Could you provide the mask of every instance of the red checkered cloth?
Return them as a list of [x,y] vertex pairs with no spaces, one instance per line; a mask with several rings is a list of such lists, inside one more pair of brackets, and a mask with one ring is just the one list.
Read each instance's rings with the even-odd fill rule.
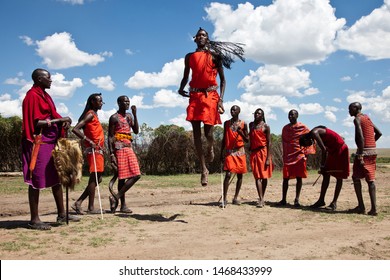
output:
[[377,156],[375,155],[371,155],[369,156],[363,156],[364,164],[365,165],[361,165],[357,157],[355,157],[353,167],[353,173],[352,178],[356,178],[360,179],[365,178],[366,182],[375,181],[376,164],[376,160]]
[[139,166],[137,158],[132,148],[130,147],[125,147],[123,148],[115,151],[118,167],[118,179],[127,179],[136,176],[141,175]]

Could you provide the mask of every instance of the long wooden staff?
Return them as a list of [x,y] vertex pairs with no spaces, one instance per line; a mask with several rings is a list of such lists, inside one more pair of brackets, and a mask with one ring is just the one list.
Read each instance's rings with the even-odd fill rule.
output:
[[[339,173],[344,171],[342,170],[328,170],[324,172],[328,173]],[[320,173],[319,175],[312,185],[313,186],[315,185],[321,176],[322,174]]]
[[101,215],[101,219],[103,220],[103,213],[101,201],[100,190],[99,185],[97,172],[97,168],[95,154],[95,150],[92,146],[92,152],[94,164],[95,171],[95,175],[96,185],[98,192],[99,203]]

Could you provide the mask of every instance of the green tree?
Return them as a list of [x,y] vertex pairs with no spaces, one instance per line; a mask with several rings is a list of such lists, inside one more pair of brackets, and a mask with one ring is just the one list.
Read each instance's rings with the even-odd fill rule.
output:
[[5,172],[20,171],[22,170],[21,155],[21,147],[22,125],[22,118],[15,116],[7,118],[3,118],[0,114],[0,155],[1,159],[0,164],[0,171]]

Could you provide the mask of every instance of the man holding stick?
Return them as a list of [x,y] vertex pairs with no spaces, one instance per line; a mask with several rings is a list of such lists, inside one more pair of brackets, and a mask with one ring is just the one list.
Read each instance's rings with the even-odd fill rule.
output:
[[28,227],[35,230],[51,230],[51,225],[40,220],[38,208],[39,204],[40,191],[47,188],[51,188],[57,208],[57,223],[63,223],[68,220],[79,221],[79,218],[66,213],[63,201],[63,193],[59,178],[55,167],[52,152],[59,138],[65,136],[65,131],[69,128],[72,121],[69,117],[63,117],[57,112],[56,107],[51,97],[45,90],[50,89],[52,81],[51,75],[47,70],[38,68],[33,71],[32,75],[32,79],[34,83],[31,89],[27,92],[22,104],[23,121],[22,126],[22,158],[24,181],[28,186],[28,196],[31,218]]
[[319,174],[323,176],[323,180],[322,182],[320,196],[317,202],[310,206],[313,209],[325,206],[325,197],[330,181],[330,176],[336,177],[336,185],[333,200],[325,209],[335,211],[337,207],[337,201],[342,187],[343,179],[347,179],[349,175],[349,152],[348,147],[341,136],[332,130],[329,129],[324,126],[317,126],[308,133],[300,137],[300,146],[307,147],[313,145],[314,141],[320,148],[322,153]]

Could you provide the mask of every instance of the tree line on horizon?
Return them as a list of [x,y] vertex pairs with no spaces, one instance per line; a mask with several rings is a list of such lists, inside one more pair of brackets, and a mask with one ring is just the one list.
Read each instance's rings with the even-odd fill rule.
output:
[[[161,125],[154,129],[143,123],[140,127],[140,131],[138,135],[133,134],[133,148],[138,158],[142,174],[151,175],[168,175],[200,173],[200,168],[193,142],[192,131],[187,131],[182,127],[175,125]],[[14,172],[22,170],[21,155],[21,143],[22,119],[16,116],[5,118],[0,115],[0,172]],[[215,158],[208,166],[210,173],[220,173],[222,169],[222,164],[220,159],[221,151],[221,144],[223,136],[223,128],[220,126],[215,126],[214,131],[214,150]],[[271,150],[272,159],[276,170],[281,170],[283,166],[281,135],[271,134],[272,141]],[[307,165],[309,169],[318,169],[320,165],[321,155],[320,149],[317,149],[316,155],[309,155]],[[104,175],[112,175],[112,170],[108,153],[105,153],[105,168]],[[247,154],[247,164],[248,170],[250,173],[249,154],[249,142],[245,146]],[[88,167],[86,163],[83,166],[83,175],[89,175]],[[108,132],[108,123],[102,123],[104,131]],[[73,133],[69,133],[68,137],[72,139],[78,139]],[[204,139],[204,146],[206,149],[206,142]],[[106,144],[108,138],[106,133]]]

